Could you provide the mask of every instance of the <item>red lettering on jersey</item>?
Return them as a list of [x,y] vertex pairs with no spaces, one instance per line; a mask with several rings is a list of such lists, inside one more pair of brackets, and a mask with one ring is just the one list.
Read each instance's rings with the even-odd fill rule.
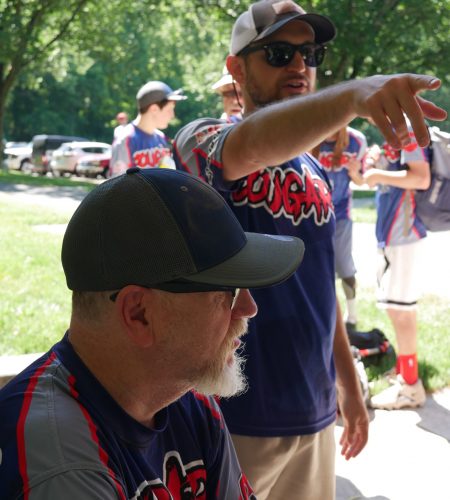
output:
[[319,161],[326,171],[333,171],[338,172],[345,168],[348,168],[348,164],[351,157],[356,158],[356,154],[352,153],[344,152],[341,156],[338,166],[333,165],[333,152],[321,152],[319,155]]
[[170,149],[166,148],[158,147],[149,149],[137,151],[133,154],[133,158],[136,166],[141,168],[154,167],[158,167],[160,163],[162,158],[170,155]]
[[393,148],[392,146],[387,143],[383,144],[384,154],[386,158],[389,162],[393,163],[399,160],[400,158],[400,151],[398,150]]
[[331,152],[321,152],[319,155],[319,160],[322,166],[327,170],[331,170],[333,165],[333,153]]
[[142,500],[206,500],[206,472],[203,462],[200,460],[190,464],[184,465],[178,452],[173,451],[166,453],[164,461],[164,483],[158,480],[146,483],[145,487],[141,493],[136,492],[135,498]]
[[297,170],[291,168],[283,169],[279,167],[268,168],[248,176],[242,184],[241,188],[232,194],[232,201],[238,206],[247,204],[254,208],[263,207],[276,218],[284,216],[290,219],[294,225],[299,225],[302,219],[313,217],[317,225],[322,225],[330,219],[332,212],[332,197],[327,184],[320,178],[311,174],[306,165],[303,165],[304,171],[301,175]]
[[239,497],[239,500],[256,500],[256,498],[250,485],[245,475],[243,473],[240,478],[239,486],[240,486],[241,493]]

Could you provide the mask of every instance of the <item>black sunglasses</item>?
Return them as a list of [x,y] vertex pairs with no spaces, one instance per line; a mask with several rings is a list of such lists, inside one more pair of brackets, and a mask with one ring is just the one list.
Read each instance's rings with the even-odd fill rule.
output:
[[[216,285],[212,285],[200,283],[184,281],[173,281],[170,282],[154,285],[150,287],[142,286],[145,288],[150,288],[175,293],[185,293],[208,292],[226,291],[231,293],[232,299],[230,308],[232,309],[234,306],[240,291],[240,288],[232,287],[220,287]],[[115,302],[120,291],[121,290],[117,290],[108,297],[113,302]]]
[[264,49],[266,62],[273,67],[280,67],[287,66],[292,60],[297,50],[301,55],[306,65],[310,67],[317,67],[321,65],[324,59],[327,48],[326,46],[310,42],[297,45],[286,42],[273,42],[268,44],[247,46],[237,55],[244,55]]

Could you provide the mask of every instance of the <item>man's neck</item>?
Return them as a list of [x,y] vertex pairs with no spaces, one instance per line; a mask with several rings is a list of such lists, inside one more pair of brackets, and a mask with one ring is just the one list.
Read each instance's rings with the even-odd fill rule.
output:
[[141,424],[150,428],[154,427],[156,413],[181,397],[192,388],[188,383],[177,380],[172,380],[171,373],[163,373],[166,368],[156,360],[147,359],[144,363],[144,355],[140,356],[128,345],[114,343],[115,336],[108,334],[107,338],[102,338],[102,331],[88,331],[73,322],[69,330],[69,341],[77,354],[90,371],[109,394],[124,411]]
[[143,114],[139,114],[133,122],[138,128],[142,130],[148,134],[153,134],[157,128],[156,125],[150,116],[142,115]]

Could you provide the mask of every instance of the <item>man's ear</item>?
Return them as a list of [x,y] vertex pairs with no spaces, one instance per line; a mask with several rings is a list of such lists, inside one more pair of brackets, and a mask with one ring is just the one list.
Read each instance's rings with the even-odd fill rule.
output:
[[152,291],[148,289],[134,285],[128,285],[120,290],[116,300],[116,305],[120,320],[125,331],[128,337],[133,344],[142,347],[149,347],[153,342],[153,334],[151,317],[152,311],[152,301],[150,296]]
[[226,61],[226,66],[229,72],[232,76],[234,80],[240,84],[244,83],[244,71],[245,71],[243,58],[232,55],[228,55]]

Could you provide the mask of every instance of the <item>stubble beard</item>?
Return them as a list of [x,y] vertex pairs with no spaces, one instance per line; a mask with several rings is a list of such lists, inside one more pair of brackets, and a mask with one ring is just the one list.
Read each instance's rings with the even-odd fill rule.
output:
[[[239,395],[246,391],[248,387],[244,372],[245,360],[241,353],[233,352],[233,346],[235,338],[244,334],[247,330],[247,320],[241,319],[231,326],[228,335],[229,340],[225,344],[221,352],[216,359],[210,361],[203,372],[201,376],[193,386],[196,391],[205,395],[212,395],[220,397],[229,397]],[[232,353],[233,359],[232,363],[229,363],[230,353]]]
[[[270,94],[265,92],[258,79],[253,76],[249,63],[246,60],[246,77],[244,87],[251,100],[253,105],[256,109],[264,107],[274,103],[294,98],[298,98],[299,95],[287,96],[283,96],[279,90],[275,90]],[[314,83],[305,75],[303,76],[306,86],[307,84],[307,91],[303,95],[308,95],[314,91]]]

